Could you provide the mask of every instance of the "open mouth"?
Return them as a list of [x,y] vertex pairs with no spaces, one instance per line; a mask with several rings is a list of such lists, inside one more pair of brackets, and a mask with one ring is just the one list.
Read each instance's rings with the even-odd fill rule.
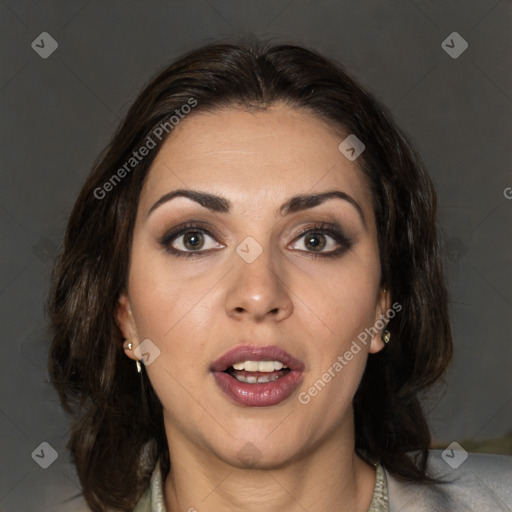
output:
[[305,364],[277,346],[237,346],[225,354],[212,364],[211,371],[220,390],[230,399],[240,405],[255,407],[260,407],[276,405],[285,400],[294,392],[301,380]]
[[234,364],[223,372],[226,373],[240,382],[252,384],[273,382],[286,375],[291,371],[290,368],[285,365],[280,361],[274,361],[247,361]]

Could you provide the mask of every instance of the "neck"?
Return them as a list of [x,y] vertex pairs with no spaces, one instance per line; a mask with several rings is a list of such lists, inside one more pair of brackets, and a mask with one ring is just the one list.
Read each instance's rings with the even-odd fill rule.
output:
[[[322,512],[329,510],[340,512],[368,511],[375,483],[375,469],[355,455],[353,439],[351,444],[336,432],[318,446],[313,447],[305,454],[278,466],[260,467],[256,469],[239,468],[224,461],[214,454],[182,439],[179,443],[169,444],[170,450],[171,470],[165,480],[164,493],[167,512],[217,512],[221,510],[228,512],[259,512],[263,510],[270,512]],[[176,439],[177,432],[170,433],[167,427],[168,439]]]

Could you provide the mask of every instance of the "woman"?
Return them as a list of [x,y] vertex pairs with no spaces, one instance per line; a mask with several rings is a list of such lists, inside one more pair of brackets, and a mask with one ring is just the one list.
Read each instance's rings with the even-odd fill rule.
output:
[[[50,372],[64,406],[75,418],[69,445],[88,506],[93,510],[178,511],[296,511],[469,510],[465,483],[446,483],[442,469],[454,471],[443,461],[435,467],[429,459],[430,432],[417,396],[444,375],[452,354],[446,290],[436,229],[436,194],[421,161],[383,107],[336,64],[302,47],[244,44],[205,46],[183,57],[159,74],[138,97],[116,135],[84,184],[71,215],[63,248],[54,272],[49,306],[55,335],[50,353]],[[502,478],[503,467],[480,477]],[[497,500],[503,500],[505,489],[493,489]],[[460,469],[474,465],[472,456]]]

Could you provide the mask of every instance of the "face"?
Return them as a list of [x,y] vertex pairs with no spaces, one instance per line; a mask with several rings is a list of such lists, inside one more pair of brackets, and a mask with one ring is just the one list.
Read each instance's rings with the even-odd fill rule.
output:
[[[124,336],[143,350],[125,350],[130,358],[149,353],[145,370],[162,403],[171,457],[184,446],[236,466],[272,467],[303,455],[327,440],[353,441],[352,400],[362,376],[369,352],[377,352],[384,346],[380,335],[367,337],[366,345],[357,336],[376,323],[389,306],[389,300],[381,288],[378,244],[370,191],[360,170],[337,149],[342,139],[332,128],[313,115],[276,105],[264,111],[249,112],[235,108],[191,115],[175,128],[153,163],[141,194],[132,243],[128,291],[120,297],[117,319]],[[191,197],[171,194],[182,189],[202,194]],[[290,201],[293,196],[317,196],[321,198]]]

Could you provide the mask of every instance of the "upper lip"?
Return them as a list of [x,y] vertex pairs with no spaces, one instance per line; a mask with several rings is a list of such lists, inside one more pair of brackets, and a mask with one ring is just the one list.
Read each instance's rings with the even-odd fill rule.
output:
[[235,363],[241,362],[249,360],[254,361],[275,360],[280,361],[291,370],[302,371],[304,368],[304,363],[276,345],[266,346],[242,345],[233,348],[229,350],[217,359],[211,366],[211,370],[217,372],[222,372],[226,370]]

